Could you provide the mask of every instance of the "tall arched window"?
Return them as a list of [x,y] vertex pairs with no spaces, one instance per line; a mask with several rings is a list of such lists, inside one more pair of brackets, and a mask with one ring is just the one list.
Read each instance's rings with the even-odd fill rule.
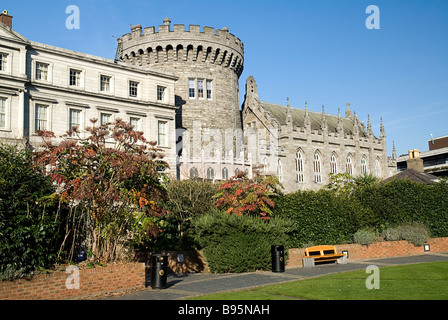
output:
[[303,183],[304,181],[304,167],[302,150],[299,150],[296,155],[296,170],[297,182],[299,183]]
[[319,151],[316,151],[314,155],[313,166],[314,177],[313,179],[315,183],[320,183],[322,182],[321,169],[321,164],[320,155]]
[[346,163],[346,173],[350,174],[348,175],[353,175],[353,164],[351,155],[350,154],[347,156]]
[[379,158],[378,157],[375,161],[375,173],[376,177],[381,177],[381,163]]
[[223,180],[227,180],[228,178],[228,170],[227,168],[223,168],[222,171],[222,178]]
[[282,169],[282,164],[280,158],[278,161],[277,172],[277,176],[280,182],[284,181],[283,180]]
[[268,173],[268,162],[267,157],[264,157],[263,160],[263,173],[266,174]]
[[337,158],[335,153],[333,153],[330,160],[330,172],[333,174],[337,174]]
[[207,170],[207,179],[212,180],[214,180],[215,176],[215,173],[213,168],[209,167]]
[[367,160],[365,156],[364,156],[361,161],[361,173],[362,175],[366,175],[367,173]]

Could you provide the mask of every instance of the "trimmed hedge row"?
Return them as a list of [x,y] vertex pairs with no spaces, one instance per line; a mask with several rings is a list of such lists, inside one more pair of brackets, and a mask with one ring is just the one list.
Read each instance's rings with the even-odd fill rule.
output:
[[445,182],[428,185],[413,182],[409,180],[394,180],[389,182],[366,186],[357,186],[351,192],[337,193],[331,190],[309,191],[301,191],[275,198],[275,204],[274,215],[288,218],[294,221],[295,232],[292,239],[293,245],[299,247],[311,244],[326,243],[330,244],[349,243],[353,241],[353,235],[360,229],[369,227],[380,232],[390,227],[394,227],[409,222],[420,222],[428,227],[432,237],[448,237],[448,184]]
[[210,271],[218,273],[235,272],[235,273],[256,271],[257,270],[267,270],[271,268],[271,246],[276,245],[284,245],[286,250],[289,244],[290,234],[293,230],[293,223],[291,220],[279,217],[268,221],[262,220],[258,217],[230,215],[215,211],[192,221],[196,240],[202,249],[209,265]]

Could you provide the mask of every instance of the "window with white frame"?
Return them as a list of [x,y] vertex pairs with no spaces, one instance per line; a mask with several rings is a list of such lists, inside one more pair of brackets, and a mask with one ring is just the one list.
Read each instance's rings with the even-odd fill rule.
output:
[[138,89],[139,83],[135,81],[129,81],[129,96],[132,97],[137,97],[138,95]]
[[321,166],[320,154],[317,150],[314,155],[313,166],[314,177],[313,179],[315,183],[322,183]]
[[299,150],[296,154],[296,181],[299,183],[303,183],[304,181],[304,171],[303,154],[301,150]]
[[189,79],[189,98],[195,98],[195,79]]
[[206,85],[206,89],[207,99],[210,100],[212,99],[212,82],[211,80],[207,80]]
[[49,64],[40,62],[36,62],[36,66],[35,75],[36,80],[39,80],[48,81],[49,78],[48,77]]
[[70,68],[69,75],[69,85],[72,86],[80,87],[81,85],[81,78],[82,72],[81,70],[71,69]]
[[36,131],[40,130],[45,131],[49,130],[48,121],[48,105],[39,104],[35,104],[35,131]]
[[7,110],[6,99],[0,97],[0,129],[6,129],[7,121]]
[[128,123],[134,127],[134,131],[140,131],[141,129],[141,127],[140,122],[141,122],[140,118],[134,117],[130,117],[130,122]]
[[337,158],[335,153],[333,153],[330,160],[330,173],[335,174],[337,174]]
[[157,86],[157,101],[163,101],[161,102],[165,101],[165,99],[166,87],[161,86]]
[[113,116],[109,113],[100,113],[100,126],[103,126],[111,123],[112,117]]
[[213,96],[212,89],[213,91],[213,81],[208,79],[203,79],[189,78],[188,81],[188,94],[190,99],[195,99],[193,98],[212,100]]
[[167,122],[165,121],[158,121],[158,145],[161,146],[168,146],[167,135]]
[[9,54],[4,53],[0,53],[0,71],[7,71],[8,55]]
[[198,98],[200,99],[204,98],[204,80],[197,80],[198,90]]
[[69,109],[69,129],[70,131],[74,129],[72,128],[75,127],[80,128],[81,124],[81,110],[77,109]]
[[110,76],[102,75],[100,77],[100,91],[103,92],[111,92],[111,78]]

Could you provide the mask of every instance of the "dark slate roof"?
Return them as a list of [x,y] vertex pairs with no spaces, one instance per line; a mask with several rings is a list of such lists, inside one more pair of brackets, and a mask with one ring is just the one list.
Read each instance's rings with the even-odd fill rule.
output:
[[[265,110],[269,112],[281,125],[286,125],[287,110],[287,106],[283,106],[270,103],[266,102],[261,102],[261,103]],[[300,127],[304,127],[304,122],[306,113],[305,109],[300,109],[291,107],[290,108],[294,126]],[[311,126],[311,130],[317,130],[321,129],[322,121],[322,113],[315,112],[307,110],[310,118]],[[331,115],[326,113],[325,116],[327,122],[328,132],[337,132],[338,122],[338,116]],[[343,117],[341,118],[343,125],[344,133],[349,135],[353,134],[354,121],[348,118]],[[359,124],[359,137],[367,137],[367,133],[363,129]]]
[[395,179],[410,179],[411,181],[423,183],[428,184],[430,184],[438,181],[439,177],[426,173],[417,171],[413,169],[408,169],[403,171],[402,171],[395,175],[384,180],[385,181],[389,181]]

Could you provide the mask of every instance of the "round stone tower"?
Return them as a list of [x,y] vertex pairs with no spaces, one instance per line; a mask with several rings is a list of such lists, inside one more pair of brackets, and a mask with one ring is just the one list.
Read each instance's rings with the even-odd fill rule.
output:
[[[148,67],[154,70],[167,71],[178,77],[175,87],[175,96],[176,104],[179,108],[176,118],[176,128],[184,128],[190,132],[191,141],[193,141],[192,133],[197,134],[196,127],[202,128],[202,136],[207,132],[213,137],[213,132],[221,132],[223,149],[219,148],[219,152],[230,152],[223,146],[228,144],[224,141],[227,129],[236,132],[241,132],[242,126],[241,122],[239,98],[239,78],[243,72],[244,58],[244,47],[242,41],[230,33],[227,28],[214,30],[210,27],[203,27],[202,32],[199,25],[192,25],[186,30],[184,24],[174,24],[173,28],[169,19],[165,18],[162,25],[158,26],[158,31],[153,26],[142,29],[141,25],[132,26],[131,32],[118,39],[118,59],[131,64]],[[204,141],[210,141],[210,137],[206,138],[202,137],[201,148],[204,148]]]

